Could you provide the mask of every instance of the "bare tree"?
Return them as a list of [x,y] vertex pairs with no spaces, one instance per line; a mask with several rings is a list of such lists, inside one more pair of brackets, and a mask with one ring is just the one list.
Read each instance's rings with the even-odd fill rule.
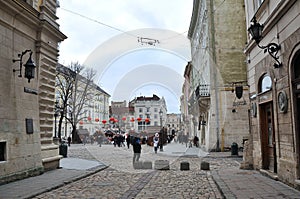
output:
[[69,109],[69,103],[71,99],[72,95],[73,87],[76,77],[76,73],[70,68],[66,67],[62,65],[58,65],[57,69],[56,78],[56,92],[58,92],[59,99],[57,99],[57,103],[56,111],[60,113],[60,116],[58,126],[58,137],[60,141],[61,139],[61,131],[62,123],[64,118],[67,118],[67,114]]
[[73,143],[77,143],[81,141],[77,133],[77,124],[82,120],[87,118],[86,111],[87,113],[87,107],[89,104],[93,94],[92,89],[94,85],[93,80],[96,74],[96,71],[90,68],[86,68],[82,65],[77,62],[71,64],[68,68],[69,72],[64,75],[57,75],[57,84],[59,88],[61,102],[61,113],[59,123],[59,127],[58,136],[61,135],[60,131],[63,119],[64,117],[71,124],[72,128],[72,137]]

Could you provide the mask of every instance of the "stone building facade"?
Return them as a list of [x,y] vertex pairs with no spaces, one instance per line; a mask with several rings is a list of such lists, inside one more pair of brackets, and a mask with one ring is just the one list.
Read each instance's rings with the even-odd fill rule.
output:
[[[130,106],[134,107],[134,128],[137,132],[146,131],[153,128],[150,127],[158,127],[165,126],[167,117],[167,108],[166,103],[164,97],[159,97],[156,95],[154,93],[152,97],[141,96],[134,99],[130,101]],[[145,118],[149,118],[149,122],[145,122]],[[138,118],[142,119],[139,121],[136,119]]]
[[258,47],[257,43],[249,36],[245,51],[248,62],[248,83],[250,87],[250,97],[252,114],[250,120],[250,135],[248,156],[245,157],[247,164],[268,174],[288,184],[298,188],[300,187],[300,119],[300,102],[299,93],[300,71],[300,1],[294,0],[284,0],[270,1],[272,0],[249,1],[245,0],[246,16],[247,27],[249,28],[255,17],[258,24],[263,24],[264,28],[259,43],[261,47],[272,43],[281,46],[274,58],[268,53],[264,53],[264,50]]
[[[1,40],[0,63],[0,113],[0,177],[0,182],[3,183],[32,175],[39,174],[46,170],[53,169],[58,167],[61,156],[58,155],[58,146],[53,144],[52,138],[55,91],[55,71],[57,63],[58,53],[58,44],[67,37],[59,31],[59,26],[56,22],[56,11],[57,5],[55,0],[32,1],[16,0],[0,1],[0,36]],[[24,77],[24,64],[29,58],[32,51],[32,59],[36,65],[34,78],[29,81]],[[21,65],[23,71],[18,71]],[[18,54],[23,55],[21,60]],[[13,59],[18,60],[13,63]]]
[[189,117],[184,117],[190,120],[190,126],[189,132],[192,136],[197,135],[200,139],[200,145],[207,150],[221,150],[230,147],[234,141],[241,147],[249,133],[248,104],[249,106],[248,93],[245,57],[243,50],[246,40],[244,0],[195,0],[193,10],[188,36],[191,42],[191,49],[192,59],[190,64],[188,64],[189,70],[185,75],[189,77],[189,92],[186,97],[189,105],[188,110]]
[[173,134],[179,131],[181,131],[181,114],[172,113],[168,113],[170,114],[167,114],[167,117],[166,126],[168,130],[168,134]]

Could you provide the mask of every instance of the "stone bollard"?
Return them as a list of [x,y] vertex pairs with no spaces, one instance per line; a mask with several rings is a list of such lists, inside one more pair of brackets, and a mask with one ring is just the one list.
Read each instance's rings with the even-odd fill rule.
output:
[[134,169],[142,169],[143,167],[143,162],[139,161],[138,162],[134,162],[133,165]]
[[143,164],[142,168],[145,169],[152,169],[152,162],[150,161],[144,161]]
[[190,162],[181,162],[180,166],[180,170],[190,170],[189,163]]
[[201,164],[201,170],[210,170],[209,165],[209,163],[205,161],[202,161]]
[[169,161],[167,160],[155,160],[154,167],[154,169],[159,170],[168,170],[170,169],[169,165]]

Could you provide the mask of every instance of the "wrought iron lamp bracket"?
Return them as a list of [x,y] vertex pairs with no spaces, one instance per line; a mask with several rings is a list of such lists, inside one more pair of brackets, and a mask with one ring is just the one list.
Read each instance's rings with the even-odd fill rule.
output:
[[268,52],[271,57],[277,62],[275,64],[274,62],[274,67],[277,68],[281,67],[282,65],[282,64],[279,60],[279,56],[277,56],[278,52],[281,48],[281,46],[275,43],[269,43],[268,45],[264,46],[259,45],[259,43],[257,43],[258,47],[262,49],[264,49],[264,53]]
[[23,62],[22,59],[24,55],[28,52],[30,52],[30,57],[32,54],[32,50],[31,49],[23,51],[21,54],[18,54],[19,59],[13,59],[13,63],[17,62],[18,61],[20,62],[19,69],[13,69],[13,72],[19,71],[19,73],[18,77],[22,77],[22,66]]

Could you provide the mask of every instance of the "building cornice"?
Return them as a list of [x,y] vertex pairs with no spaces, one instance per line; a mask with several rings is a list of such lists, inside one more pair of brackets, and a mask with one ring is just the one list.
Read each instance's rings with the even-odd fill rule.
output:
[[194,0],[193,3],[193,8],[192,15],[189,28],[188,34],[188,38],[191,39],[193,36],[196,26],[199,14],[199,4],[200,6],[199,0]]

